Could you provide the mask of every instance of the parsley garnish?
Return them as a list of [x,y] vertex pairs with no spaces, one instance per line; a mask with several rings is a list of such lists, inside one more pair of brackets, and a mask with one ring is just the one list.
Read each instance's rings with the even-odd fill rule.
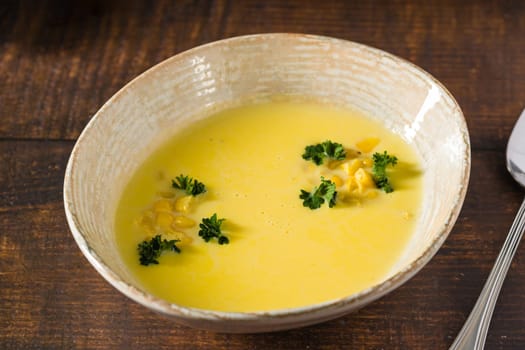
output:
[[303,200],[303,206],[308,207],[313,210],[320,208],[323,203],[327,201],[330,208],[332,208],[336,203],[336,195],[337,197],[336,185],[332,181],[324,179],[324,177],[321,177],[321,184],[317,187],[311,192],[306,191],[301,189],[301,193],[299,198]]
[[383,189],[387,193],[393,192],[393,189],[390,183],[386,173],[386,167],[389,165],[395,166],[397,163],[397,157],[389,155],[385,150],[383,154],[377,152],[373,154],[373,159],[374,163],[372,169],[373,174],[373,178],[378,188]]
[[161,235],[157,235],[149,241],[145,240],[138,244],[138,249],[140,257],[140,264],[146,266],[150,264],[158,264],[158,259],[163,251],[170,250],[175,252],[180,253],[180,249],[175,244],[180,240],[172,240],[162,239]]
[[176,180],[172,180],[172,187],[179,189],[184,190],[187,195],[195,196],[202,193],[206,192],[206,186],[201,182],[197,180],[182,174],[178,176],[177,175]]
[[200,237],[202,237],[205,242],[209,242],[213,238],[217,238],[219,244],[221,245],[229,243],[229,239],[221,233],[221,225],[225,220],[224,218],[218,219],[216,212],[209,218],[203,218],[201,223],[199,225],[200,229],[198,233]]
[[337,160],[342,160],[346,158],[346,153],[344,147],[339,143],[335,143],[329,140],[322,143],[313,145],[306,146],[304,154],[302,155],[303,159],[307,160],[311,160],[317,165],[322,165],[324,158],[331,158]]

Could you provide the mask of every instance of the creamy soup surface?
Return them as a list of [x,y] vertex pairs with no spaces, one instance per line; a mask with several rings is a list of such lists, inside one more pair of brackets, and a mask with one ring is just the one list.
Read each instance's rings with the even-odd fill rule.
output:
[[[226,311],[262,311],[298,307],[340,298],[363,290],[385,279],[404,251],[418,220],[422,198],[422,174],[415,151],[399,137],[368,117],[353,110],[342,109],[314,103],[273,102],[226,110],[199,121],[180,131],[154,153],[141,165],[125,188],[116,211],[116,239],[122,258],[144,289],[167,301],[190,307]],[[389,179],[394,191],[390,193],[356,183],[349,174],[356,171],[355,164],[361,164],[369,173],[372,154],[386,151],[398,159],[397,165],[387,167]],[[158,234],[167,239],[179,239],[180,253],[165,251],[158,259],[158,264],[143,265],[139,263],[138,245]],[[299,197],[301,190],[311,191],[319,185],[321,176],[337,185],[336,205],[331,208],[325,202],[318,210],[305,207]],[[302,157],[306,146],[327,141],[341,143],[346,149],[346,160],[326,160],[320,167]],[[206,243],[198,234],[199,223],[214,214],[225,220],[220,228],[230,243],[221,245],[213,239]],[[183,173],[205,184],[207,191],[189,199],[185,193],[172,187],[172,180]]]

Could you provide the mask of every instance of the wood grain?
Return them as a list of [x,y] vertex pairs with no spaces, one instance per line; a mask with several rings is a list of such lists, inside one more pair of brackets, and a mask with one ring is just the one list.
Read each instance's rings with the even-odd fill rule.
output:
[[[504,170],[505,142],[525,102],[525,3],[521,1],[379,1],[359,2],[337,1],[158,1],[154,2],[93,0],[72,2],[56,1],[2,1],[0,5],[0,349],[121,349],[142,348],[219,349],[447,349],[473,306],[519,206],[523,193]],[[215,334],[178,326],[125,298],[100,277],[81,254],[69,232],[63,212],[62,185],[66,162],[76,139],[92,114],[116,91],[141,72],[164,59],[196,45],[231,36],[262,32],[303,32],[327,35],[360,42],[392,52],[426,69],[446,85],[464,109],[472,140],[472,175],[464,207],[453,232],[432,261],[406,285],[356,313],[323,324],[285,332],[250,335]],[[497,306],[487,342],[487,349],[523,349],[525,345],[525,248],[519,248]]]

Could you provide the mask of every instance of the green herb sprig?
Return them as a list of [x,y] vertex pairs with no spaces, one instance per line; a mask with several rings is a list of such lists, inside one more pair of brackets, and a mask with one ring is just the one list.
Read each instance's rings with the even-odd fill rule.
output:
[[140,264],[146,266],[150,264],[159,264],[158,259],[163,251],[173,251],[180,254],[180,248],[177,247],[176,244],[180,240],[172,240],[162,239],[161,235],[157,235],[148,241],[146,240],[138,244],[138,247]]
[[175,180],[172,180],[172,187],[179,189],[184,190],[187,195],[196,196],[207,191],[206,186],[201,182],[188,176],[182,174],[177,176]]
[[346,152],[342,144],[333,142],[328,140],[325,142],[313,145],[306,146],[304,154],[302,155],[303,159],[313,161],[317,165],[321,165],[325,158],[330,158],[336,160],[343,160],[346,156]]
[[225,220],[224,218],[218,219],[216,212],[209,218],[203,218],[201,223],[199,225],[200,229],[198,233],[201,238],[206,242],[208,242],[215,237],[220,245],[227,244],[229,243],[229,239],[223,234],[221,230],[221,225]]
[[306,191],[302,189],[299,198],[303,200],[303,206],[312,209],[316,209],[320,208],[325,202],[328,202],[328,205],[331,209],[336,203],[336,199],[337,195],[336,186],[332,181],[324,179],[324,177],[321,177],[321,184],[317,187],[311,192]]
[[374,163],[372,168],[373,178],[375,183],[378,188],[383,189],[386,193],[390,193],[394,190],[392,187],[388,178],[386,169],[388,165],[395,166],[398,160],[396,156],[389,155],[386,150],[382,153],[375,152],[372,157]]

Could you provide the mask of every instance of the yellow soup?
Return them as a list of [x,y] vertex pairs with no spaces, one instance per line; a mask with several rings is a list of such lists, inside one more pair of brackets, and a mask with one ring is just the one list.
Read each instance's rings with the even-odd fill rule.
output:
[[[413,232],[419,213],[422,197],[422,175],[419,169],[419,160],[411,146],[378,123],[355,111],[335,108],[320,104],[283,102],[253,105],[227,110],[195,123],[178,133],[144,162],[133,176],[124,191],[116,211],[116,239],[124,261],[146,290],[161,298],[184,306],[225,311],[259,311],[303,306],[335,299],[361,291],[385,279],[402,254]],[[167,251],[162,253],[155,264],[144,266],[139,263],[138,244],[158,235],[167,240],[177,239],[180,252]],[[342,144],[347,152],[344,160],[325,160],[321,166],[302,158],[306,146],[321,143],[328,140]],[[321,176],[335,185],[337,190],[335,205],[329,208],[328,199],[318,210],[303,206],[303,200],[299,198],[302,190],[312,193],[321,182]],[[372,154],[385,151],[399,159],[396,165],[387,167],[388,178],[394,191],[389,193],[376,188],[372,170]],[[206,243],[199,235],[199,222],[214,215],[225,220],[221,226],[223,234],[229,239],[229,244],[219,244],[215,238]],[[172,187],[172,180],[183,173],[205,184],[207,192],[192,196]]]

